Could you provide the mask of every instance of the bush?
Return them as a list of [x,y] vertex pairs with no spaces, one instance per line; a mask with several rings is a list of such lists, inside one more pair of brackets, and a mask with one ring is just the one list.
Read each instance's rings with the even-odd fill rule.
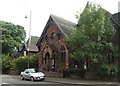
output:
[[23,57],[25,58],[17,58],[15,61],[15,67],[18,73],[20,73],[20,72],[25,70],[28,66],[29,60],[31,60],[27,57]]
[[119,69],[118,71],[118,66],[114,65],[102,65],[98,70],[98,75],[101,77],[113,77],[117,76]]
[[29,66],[29,68],[34,68],[38,69],[38,54],[36,54],[30,57],[30,58],[26,56],[22,58],[17,58],[15,61],[15,67],[18,73],[18,74],[22,71],[23,71],[28,68],[28,64]]
[[30,58],[26,56],[22,58],[12,59],[14,58],[12,58],[8,55],[2,54],[4,55],[0,55],[0,59],[2,59],[2,71],[3,73],[7,73],[7,72],[11,70],[9,69],[13,69],[16,70],[18,74],[22,71],[24,71],[27,67],[28,69],[28,62],[29,64],[29,68],[34,68],[38,69],[38,54],[31,56],[31,58]]
[[69,68],[65,70],[66,73],[70,75],[73,75],[71,74],[76,75],[83,77],[84,77],[85,73],[85,69],[77,68]]
[[2,54],[4,55],[0,55],[0,57],[2,60],[2,71],[3,73],[7,73],[9,69],[15,68],[14,67],[14,59],[10,58],[9,55],[8,55]]
[[34,68],[38,69],[38,54],[33,55],[30,59],[30,68]]

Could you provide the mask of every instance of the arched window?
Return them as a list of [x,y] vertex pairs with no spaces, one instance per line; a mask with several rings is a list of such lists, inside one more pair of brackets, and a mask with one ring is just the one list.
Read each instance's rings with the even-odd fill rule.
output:
[[58,32],[55,33],[54,31],[51,36],[52,41],[53,40],[57,40],[55,41],[60,40],[60,35],[62,35]]
[[61,61],[64,62],[65,62],[66,55],[66,51],[64,46],[62,46],[61,49]]
[[53,40],[53,38],[54,40],[56,35],[54,31],[51,36],[52,41]]
[[48,51],[45,55],[44,57],[43,55],[43,63],[46,64],[47,63],[47,59],[51,58],[50,57],[50,55]]
[[55,55],[56,57],[55,52],[53,49],[52,54],[52,71],[55,71]]

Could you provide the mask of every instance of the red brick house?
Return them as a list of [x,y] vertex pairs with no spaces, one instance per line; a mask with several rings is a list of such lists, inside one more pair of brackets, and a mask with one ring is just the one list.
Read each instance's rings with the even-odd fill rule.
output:
[[40,53],[39,58],[39,70],[41,70],[45,72],[47,76],[52,76],[63,77],[63,70],[69,67],[69,51],[66,46],[64,40],[66,36],[67,38],[69,34],[70,35],[71,32],[75,31],[76,24],[61,18],[54,15],[50,15],[50,16],[43,31],[41,36],[38,41],[37,45]]
[[[30,44],[28,43],[29,42],[29,38],[26,43],[23,43],[19,45],[18,50],[14,53],[11,55],[14,58],[25,56],[30,54],[31,55],[38,53],[38,49],[36,45],[37,42],[38,41],[39,37],[36,36],[31,36]],[[28,47],[29,47],[29,50],[28,50]],[[28,45],[29,45],[29,46]]]
[[[70,67],[72,63],[70,62],[74,62],[75,65],[75,62],[74,61],[70,61],[69,55],[69,51],[65,44],[65,43],[64,39],[70,35],[70,33],[75,31],[76,24],[61,18],[54,15],[50,15],[50,16],[42,33],[42,34],[37,43],[38,48],[40,53],[39,56],[39,70],[41,70],[45,72],[47,76],[52,76],[63,77],[63,71],[64,69],[69,68],[69,65]],[[111,16],[111,18],[113,22],[114,24],[115,22],[115,25],[119,27],[119,24],[117,18],[118,20],[118,14],[115,14]],[[117,58],[117,60],[115,59],[113,64],[118,64],[119,60]],[[115,28],[117,28],[116,26]]]

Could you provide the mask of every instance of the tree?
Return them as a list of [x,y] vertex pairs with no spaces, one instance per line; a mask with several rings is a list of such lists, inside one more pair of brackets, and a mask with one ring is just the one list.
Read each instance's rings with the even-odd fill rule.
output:
[[[105,64],[109,64],[109,62],[108,58],[111,59],[117,56],[117,47],[113,41],[115,39],[113,39],[115,35],[116,31],[113,24],[110,19],[111,18],[111,14],[100,7],[101,6],[90,4],[92,3],[87,3],[87,5],[83,12],[81,14],[77,15],[78,20],[77,29],[76,27],[76,32],[71,34],[71,36],[67,39],[66,40],[67,46],[69,47],[71,56],[72,57],[76,60],[79,61],[81,60],[85,62],[86,60],[90,60],[88,61],[92,64],[89,64],[89,66],[90,68],[97,68],[102,65]],[[94,63],[94,67],[93,66]]]
[[14,52],[21,42],[24,42],[26,35],[26,31],[25,33],[24,27],[20,26],[21,25],[16,25],[8,22],[0,21],[0,31],[3,33],[1,35],[2,39],[1,37],[0,41],[2,44],[2,53],[5,54],[10,54]]

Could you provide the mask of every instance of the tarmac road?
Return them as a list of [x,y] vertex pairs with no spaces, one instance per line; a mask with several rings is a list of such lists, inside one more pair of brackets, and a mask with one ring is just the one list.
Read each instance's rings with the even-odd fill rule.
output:
[[[55,78],[45,77],[47,78],[43,81],[35,81],[33,82],[29,80],[21,80],[19,76],[6,75],[2,75],[2,86],[120,86],[120,85],[116,84],[117,83],[113,84],[115,83],[111,84],[97,84],[97,81],[96,84],[92,84],[93,82],[87,82],[89,81],[85,82],[84,80],[84,83],[86,83],[87,84],[83,84],[82,85],[83,81],[80,82],[82,83],[77,84],[75,84],[79,82],[75,80],[64,79],[62,78]],[[91,83],[89,84],[87,83]]]
[[[50,80],[50,82],[45,80],[43,81],[35,81],[33,82],[29,80],[21,80],[19,77],[19,76],[3,75],[2,76],[2,86],[49,86],[47,85],[52,86],[74,86],[76,85],[64,84],[56,82],[51,82]],[[82,86],[84,85],[79,85]]]
[[40,86],[40,84],[43,86],[43,84],[47,84],[45,85],[52,84],[57,84],[59,83],[49,82],[44,81],[46,80],[42,81],[35,81],[33,82],[29,80],[21,80],[19,76],[3,75],[2,76],[2,86],[29,86],[27,85],[31,86],[35,86],[39,85]]

